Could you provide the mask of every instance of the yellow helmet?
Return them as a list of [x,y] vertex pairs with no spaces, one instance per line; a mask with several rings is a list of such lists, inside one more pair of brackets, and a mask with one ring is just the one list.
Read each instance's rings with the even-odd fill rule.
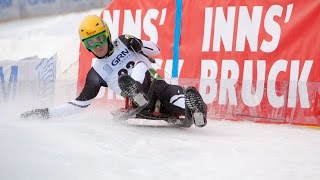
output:
[[107,38],[111,39],[111,35],[109,29],[107,25],[99,16],[93,15],[89,15],[84,18],[79,27],[79,35],[82,42],[85,39],[89,38],[102,32],[105,32]]
[[[98,16],[94,15],[87,15],[82,21],[79,27],[79,35],[82,42],[85,47],[91,52],[92,48],[94,48],[95,47],[90,47],[87,42],[90,38],[94,38],[95,36],[99,36],[102,32],[105,37],[106,39],[106,43],[108,43],[108,51],[107,56],[108,56],[113,53],[114,48],[112,44],[112,40],[111,35],[109,28],[105,22],[104,23],[103,19]],[[98,44],[102,45],[99,43],[98,43]]]

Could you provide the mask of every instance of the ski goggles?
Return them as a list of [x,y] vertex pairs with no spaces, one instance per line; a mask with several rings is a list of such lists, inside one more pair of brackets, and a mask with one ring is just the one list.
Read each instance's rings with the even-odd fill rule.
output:
[[100,33],[88,38],[84,39],[83,42],[87,49],[91,50],[95,50],[98,46],[102,46],[106,44],[108,42],[108,38],[110,38],[106,36],[105,31],[104,31]]

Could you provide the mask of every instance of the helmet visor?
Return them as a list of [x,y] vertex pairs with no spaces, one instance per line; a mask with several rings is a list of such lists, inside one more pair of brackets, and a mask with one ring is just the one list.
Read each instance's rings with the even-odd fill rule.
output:
[[91,37],[84,39],[83,41],[87,49],[93,50],[97,48],[98,46],[102,46],[106,44],[108,42],[108,38],[105,33],[105,32],[106,31],[102,32]]

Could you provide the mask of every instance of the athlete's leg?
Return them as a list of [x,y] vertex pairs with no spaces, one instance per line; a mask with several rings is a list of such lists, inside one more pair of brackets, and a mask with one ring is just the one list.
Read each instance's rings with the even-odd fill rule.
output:
[[138,85],[140,90],[146,94],[147,94],[151,84],[151,76],[149,71],[149,67],[143,62],[139,61],[141,62],[137,62],[134,67],[130,76],[136,81]]
[[[185,115],[186,118],[183,122],[183,126],[190,127],[195,121],[196,123],[200,122],[197,126],[202,127],[206,125],[206,112],[207,114],[206,104],[204,103],[202,98],[198,91],[194,88],[187,88],[187,101],[186,98],[185,91],[181,86],[168,84],[163,80],[157,80],[156,85],[154,91],[154,95],[152,99],[159,99],[161,102],[161,108],[167,113],[181,115]],[[138,85],[140,90],[147,94],[151,84],[151,75],[149,71],[148,67],[145,63],[141,62],[136,64],[132,72],[131,77],[136,81]],[[150,107],[147,108],[152,110],[154,106]],[[154,105],[154,102],[149,104]],[[202,117],[203,122],[200,121]]]

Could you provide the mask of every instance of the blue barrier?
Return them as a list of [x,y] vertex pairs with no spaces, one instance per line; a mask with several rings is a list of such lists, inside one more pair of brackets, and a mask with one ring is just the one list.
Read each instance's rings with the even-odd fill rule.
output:
[[55,0],[27,0],[27,4],[31,5],[46,4],[54,3],[57,1]]
[[0,9],[7,8],[11,7],[12,5],[12,0],[0,0]]
[[110,0],[0,0],[0,22],[19,18],[24,17],[28,17],[43,16],[50,15],[73,12],[87,10],[95,8],[103,8],[112,1]]

